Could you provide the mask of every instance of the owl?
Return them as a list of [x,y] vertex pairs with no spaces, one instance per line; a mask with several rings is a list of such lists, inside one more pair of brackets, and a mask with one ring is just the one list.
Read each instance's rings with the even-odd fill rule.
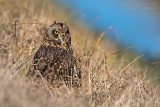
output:
[[59,23],[55,21],[54,22],[54,23],[47,28],[44,37],[43,41],[37,52],[35,54],[33,60],[33,69],[32,74],[34,74],[37,72],[39,72],[43,78],[44,77],[47,81],[47,82],[53,85],[55,85],[60,81],[64,81],[67,86],[81,86],[80,79],[81,81],[81,72],[80,68],[77,67],[77,58],[73,56],[73,51],[71,45],[71,37],[70,33],[69,28],[66,23]]

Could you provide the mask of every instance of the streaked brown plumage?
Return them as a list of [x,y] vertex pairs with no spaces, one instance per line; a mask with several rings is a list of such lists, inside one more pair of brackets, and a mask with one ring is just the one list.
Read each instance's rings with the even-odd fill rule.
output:
[[76,59],[73,55],[73,52],[71,46],[71,38],[68,26],[67,27],[66,23],[60,23],[54,22],[54,24],[53,24],[48,28],[42,44],[36,53],[34,57],[33,66],[33,74],[38,71],[39,71],[44,78],[50,83],[55,85],[57,81],[61,81],[64,80],[67,85],[80,85],[81,73],[80,69],[78,67],[77,69]]

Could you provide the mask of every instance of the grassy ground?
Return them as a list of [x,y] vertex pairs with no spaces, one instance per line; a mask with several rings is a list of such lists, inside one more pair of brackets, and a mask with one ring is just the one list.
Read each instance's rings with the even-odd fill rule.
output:
[[[134,57],[136,56],[129,57],[126,49],[119,51],[116,45],[105,38],[103,36],[105,32],[101,34],[96,33],[91,29],[78,22],[71,19],[72,14],[63,7],[62,8],[55,4],[51,4],[49,1],[45,0],[0,0],[0,107],[24,107],[33,106],[38,107],[53,106],[58,107],[65,106],[63,107],[85,106],[89,107],[94,106],[99,106],[104,107],[108,106],[121,107],[128,107],[132,106],[137,107],[156,107],[160,105],[159,85],[150,81],[147,78],[151,73],[155,69],[142,69],[139,65],[138,60],[142,57],[140,56]],[[78,94],[74,92],[74,89],[68,89],[65,85],[60,88],[51,88],[42,77],[42,81],[38,82],[34,81],[26,76],[29,70],[32,63],[32,59],[35,53],[39,47],[44,34],[43,29],[44,26],[48,26],[53,23],[54,19],[61,22],[66,21],[70,28],[72,39],[72,45],[74,52],[74,56],[81,57],[81,68],[83,72],[82,77],[82,88]],[[123,55],[119,54],[123,51]]]

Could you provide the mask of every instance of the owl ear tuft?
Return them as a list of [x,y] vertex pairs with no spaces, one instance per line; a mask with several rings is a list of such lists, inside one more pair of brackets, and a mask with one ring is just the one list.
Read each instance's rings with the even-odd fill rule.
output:
[[54,24],[57,24],[57,21],[54,21]]

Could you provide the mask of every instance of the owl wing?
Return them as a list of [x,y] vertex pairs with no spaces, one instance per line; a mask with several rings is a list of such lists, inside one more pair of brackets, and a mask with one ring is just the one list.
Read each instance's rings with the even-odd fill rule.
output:
[[54,57],[58,55],[58,53],[56,51],[56,49],[52,47],[48,46],[46,46],[42,45],[38,50],[35,55],[34,58],[34,63],[33,61],[34,66],[34,70],[38,70],[42,73],[47,69],[49,64],[52,62],[55,62],[53,61],[57,59],[54,59],[57,57]]

